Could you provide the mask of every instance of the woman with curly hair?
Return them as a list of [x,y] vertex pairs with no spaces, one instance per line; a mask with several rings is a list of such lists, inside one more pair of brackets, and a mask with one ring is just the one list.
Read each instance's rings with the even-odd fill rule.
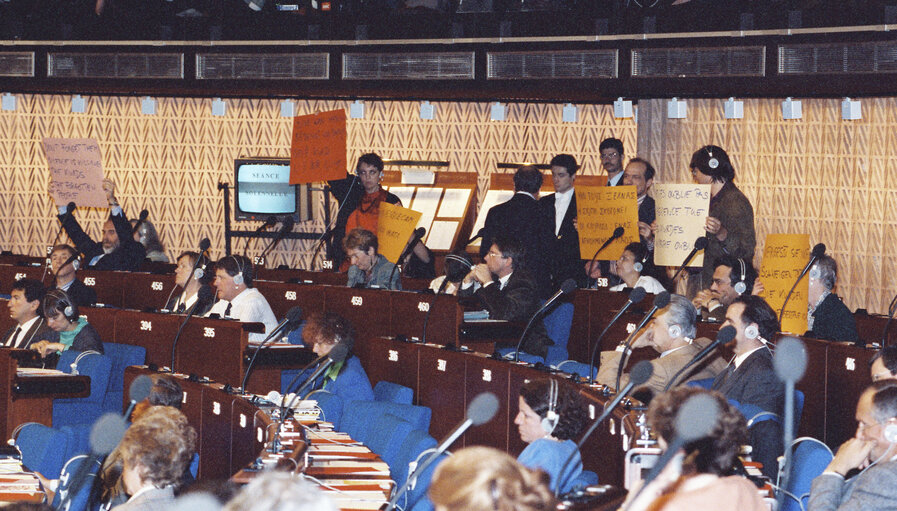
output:
[[437,467],[428,494],[437,511],[546,511],[555,509],[555,501],[548,487],[548,479],[545,473],[527,468],[504,452],[488,447],[469,447],[460,450]]
[[330,369],[313,383],[313,389],[322,389],[342,397],[347,402],[351,400],[374,400],[374,396],[370,381],[358,357],[354,355],[352,350],[356,337],[356,331],[351,322],[333,311],[313,313],[307,320],[302,332],[303,343],[312,349],[315,354],[322,357],[328,355],[338,342],[348,347],[348,355],[344,361],[332,365]]
[[[706,437],[685,444],[681,452],[641,494],[628,510],[671,511],[720,508],[724,501],[726,509],[736,511],[759,511],[769,509],[762,501],[755,485],[747,479],[733,473],[740,447],[747,442],[748,434],[746,422],[742,414],[719,393],[694,387],[679,387],[655,397],[650,404],[647,414],[648,421],[657,436],[661,448],[665,449],[676,436],[675,423],[677,414],[684,403],[694,396],[706,394],[716,401],[719,410],[714,427]],[[629,495],[634,495],[640,485],[631,491]]]
[[[519,462],[530,468],[543,470],[550,477],[552,490],[558,488],[562,492],[570,491],[582,471],[582,461],[575,441],[584,426],[586,414],[582,399],[573,387],[563,384],[552,378],[531,380],[520,389],[519,411],[514,421],[518,428],[522,441],[529,444],[517,458]],[[571,453],[575,453],[572,461],[564,470],[563,466]]]

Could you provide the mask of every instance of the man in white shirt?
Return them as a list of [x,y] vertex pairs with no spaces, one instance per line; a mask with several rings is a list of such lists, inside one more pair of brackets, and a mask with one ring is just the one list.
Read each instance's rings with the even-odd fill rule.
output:
[[585,273],[580,252],[578,232],[574,224],[577,214],[577,209],[574,185],[576,173],[579,168],[575,158],[568,154],[560,154],[553,157],[550,163],[553,184],[555,192],[540,199],[539,203],[553,230],[553,237],[548,258],[550,268],[552,289],[558,289],[566,279],[572,278],[581,286],[585,284]]
[[14,283],[8,306],[11,318],[15,320],[17,324],[6,332],[3,337],[3,347],[27,349],[35,341],[39,340],[41,334],[49,330],[44,319],[40,313],[43,299],[45,293],[43,283],[33,279],[20,279]]
[[277,320],[270,306],[265,298],[258,290],[253,287],[254,269],[252,263],[246,258],[242,256],[227,256],[216,262],[216,275],[214,284],[217,290],[219,299],[205,316],[217,315],[222,318],[228,318],[237,319],[242,322],[256,322],[265,324],[265,334],[253,333],[248,336],[250,341],[262,341],[277,325]]

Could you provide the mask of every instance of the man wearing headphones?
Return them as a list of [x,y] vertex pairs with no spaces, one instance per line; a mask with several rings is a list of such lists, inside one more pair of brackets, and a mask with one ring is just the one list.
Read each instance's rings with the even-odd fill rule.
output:
[[55,288],[65,292],[77,306],[89,307],[96,305],[97,299],[95,291],[76,278],[76,273],[80,266],[80,262],[78,258],[78,252],[67,243],[54,246],[50,256],[51,268],[55,276]]
[[[711,388],[725,395],[727,399],[737,401],[739,408],[749,421],[760,413],[767,412],[781,416],[784,404],[784,386],[775,373],[770,345],[780,328],[776,313],[762,298],[752,295],[741,295],[727,308],[725,326],[732,325],[736,330],[733,351],[735,356],[724,371],[715,378]],[[777,472],[777,457],[783,453],[781,427],[775,420],[764,420],[756,422],[750,429],[750,444],[753,449],[753,459],[763,464],[763,473],[773,479]]]
[[854,316],[849,309],[833,291],[837,278],[837,264],[833,258],[827,255],[821,255],[810,269],[808,283],[808,330],[804,336],[823,340],[838,341],[857,341],[859,337]]
[[[641,388],[655,395],[663,392],[672,377],[712,341],[708,338],[694,339],[696,332],[696,310],[686,297],[679,295],[671,295],[670,302],[666,307],[660,310],[652,322],[633,343],[632,348],[652,347],[661,356],[651,361],[654,370],[652,376]],[[692,380],[711,378],[718,374],[726,368],[726,363],[717,352],[706,358],[677,380],[681,383]],[[613,387],[616,383],[616,376],[625,346],[614,351],[602,351],[600,367],[596,380],[600,383]],[[629,379],[628,373],[621,377],[621,386],[625,386]]]
[[219,300],[212,307],[206,315],[229,319],[236,319],[242,322],[254,322],[263,323],[265,327],[265,333],[249,333],[249,341],[261,342],[279,324],[269,304],[263,295],[253,287],[254,271],[252,263],[245,257],[232,255],[224,257],[216,263],[215,280],[214,284],[217,290]]
[[4,334],[2,347],[28,349],[34,341],[39,339],[50,330],[41,314],[41,303],[44,297],[44,287],[42,283],[34,279],[24,278],[14,282],[11,293],[11,297],[8,303],[10,317],[16,321],[16,325],[12,327]]
[[[894,509],[897,502],[897,380],[883,380],[873,384],[864,391],[857,404],[856,417],[858,425],[855,437],[842,444],[824,472],[813,480],[807,510],[812,511],[885,509]],[[861,468],[859,473],[847,479],[847,473]]]
[[758,274],[749,260],[728,256],[719,257],[714,265],[712,281],[710,288],[698,292],[692,302],[700,313],[703,321],[712,322],[723,322],[726,318],[726,310],[740,295],[750,295]]

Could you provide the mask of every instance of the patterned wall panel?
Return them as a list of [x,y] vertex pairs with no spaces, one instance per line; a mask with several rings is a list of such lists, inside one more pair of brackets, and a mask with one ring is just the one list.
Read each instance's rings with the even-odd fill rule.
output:
[[[194,250],[203,236],[211,238],[213,258],[222,256],[224,248],[222,195],[217,189],[218,182],[233,183],[233,159],[243,156],[288,156],[292,120],[280,117],[280,100],[228,99],[225,117],[211,116],[211,98],[157,98],[157,115],[141,115],[141,97],[88,96],[86,113],[71,114],[71,95],[19,95],[16,112],[0,111],[0,218],[0,248],[37,256],[58,230],[54,207],[47,193],[48,173],[40,142],[44,137],[95,137],[100,145],[106,175],[116,182],[118,199],[132,217],[145,207],[157,227],[170,258],[185,250]],[[601,172],[597,146],[604,137],[617,136],[631,149],[636,143],[636,127],[633,119],[614,119],[609,105],[580,105],[577,123],[562,123],[562,104],[509,103],[506,122],[490,122],[490,103],[435,103],[435,120],[420,120],[418,102],[365,102],[365,118],[348,120],[347,160],[353,162],[363,152],[376,151],[386,158],[449,160],[451,171],[476,172],[480,178],[480,198],[498,161],[548,161],[553,154],[569,151],[582,162],[584,175]],[[308,267],[312,242],[287,241],[272,254],[269,265],[285,263],[294,267]],[[348,109],[348,101],[296,100],[297,116],[339,108]],[[101,221],[108,211],[81,209],[76,214],[89,234],[99,237]],[[323,232],[320,197],[316,202],[316,221],[298,224],[296,231]],[[257,240],[249,248],[250,255],[260,253],[267,241]],[[233,251],[242,254],[247,240],[236,239]],[[254,229],[258,224],[235,223],[234,229]]]
[[852,309],[865,306],[870,312],[886,313],[889,301],[897,289],[897,257],[891,249],[897,241],[897,185],[892,168],[897,158],[897,98],[865,98],[863,102],[863,120],[849,121],[840,119],[840,99],[803,99],[803,120],[782,120],[780,99],[744,100],[744,120],[727,120],[724,116],[722,99],[688,100],[688,119],[666,119],[666,100],[639,100],[638,153],[656,164],[660,182],[691,182],[688,165],[692,152],[705,144],[712,143],[724,147],[732,158],[736,171],[736,182],[753,204],[758,241],[755,263],[759,268],[765,236],[770,233],[810,233],[811,243],[824,242],[839,265],[838,293]]

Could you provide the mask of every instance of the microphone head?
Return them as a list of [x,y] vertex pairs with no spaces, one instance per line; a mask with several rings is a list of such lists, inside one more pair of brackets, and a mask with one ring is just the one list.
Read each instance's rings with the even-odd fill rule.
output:
[[148,397],[153,387],[153,381],[148,375],[140,375],[132,382],[129,388],[129,400],[133,402],[138,402],[142,401]]
[[668,291],[663,291],[655,296],[653,307],[660,309],[666,307],[669,303],[671,299],[671,295]]
[[290,309],[286,312],[285,318],[288,322],[293,323],[301,321],[302,317],[302,310],[300,306],[295,306]]
[[820,257],[825,254],[826,250],[826,245],[823,243],[819,243],[814,246],[812,250],[811,255],[814,259]]
[[784,337],[776,343],[776,347],[773,362],[775,371],[780,380],[784,382],[796,382],[800,380],[804,374],[807,364],[807,355],[804,343],[798,339],[793,337]]
[[703,438],[709,435],[716,425],[720,411],[719,402],[708,393],[699,393],[691,397],[682,404],[675,420],[675,427],[677,438],[687,443]]
[[146,209],[144,209],[140,212],[139,217],[139,221],[141,222],[146,221],[147,217],[148,219],[149,211]]
[[643,287],[637,287],[632,289],[629,296],[628,300],[632,303],[638,303],[642,301],[645,297],[647,293]]
[[331,350],[327,356],[332,360],[335,365],[344,361],[348,355],[349,348],[348,345],[341,342],[338,342]]
[[630,382],[635,386],[641,385],[648,381],[653,374],[653,365],[648,360],[642,360],[634,365],[630,373]]
[[267,227],[274,226],[277,222],[277,218],[273,215],[269,215],[263,225],[263,227]]
[[571,293],[577,289],[577,285],[575,280],[571,278],[567,279],[561,284],[560,289],[561,293],[566,295]]
[[492,392],[484,392],[477,395],[470,403],[467,409],[466,418],[471,421],[474,426],[478,426],[487,423],[494,417],[498,410],[499,406],[498,398]]
[[199,248],[200,246],[200,253],[207,251],[210,247],[210,242],[209,238],[203,238],[200,243]]
[[107,454],[113,451],[120,442],[124,435],[127,428],[127,424],[124,418],[120,415],[116,413],[107,413],[102,416],[95,422],[90,431],[89,440],[91,450],[94,454],[101,455]]
[[624,227],[620,226],[618,226],[613,232],[612,237],[614,238],[618,238],[622,237],[625,231]]
[[282,221],[282,230],[283,232],[287,232],[291,230],[295,224],[295,222],[292,216],[286,216]]
[[715,340],[719,344],[727,344],[732,341],[735,337],[737,332],[734,326],[728,325],[719,330]]
[[695,250],[704,250],[708,244],[708,240],[706,236],[700,236],[695,240],[694,247]]
[[68,214],[70,214],[74,212],[76,208],[76,205],[74,201],[70,202],[69,202],[66,208],[67,215]]
[[421,238],[426,235],[426,230],[424,227],[420,227],[416,229],[415,228],[414,234],[416,237]]

